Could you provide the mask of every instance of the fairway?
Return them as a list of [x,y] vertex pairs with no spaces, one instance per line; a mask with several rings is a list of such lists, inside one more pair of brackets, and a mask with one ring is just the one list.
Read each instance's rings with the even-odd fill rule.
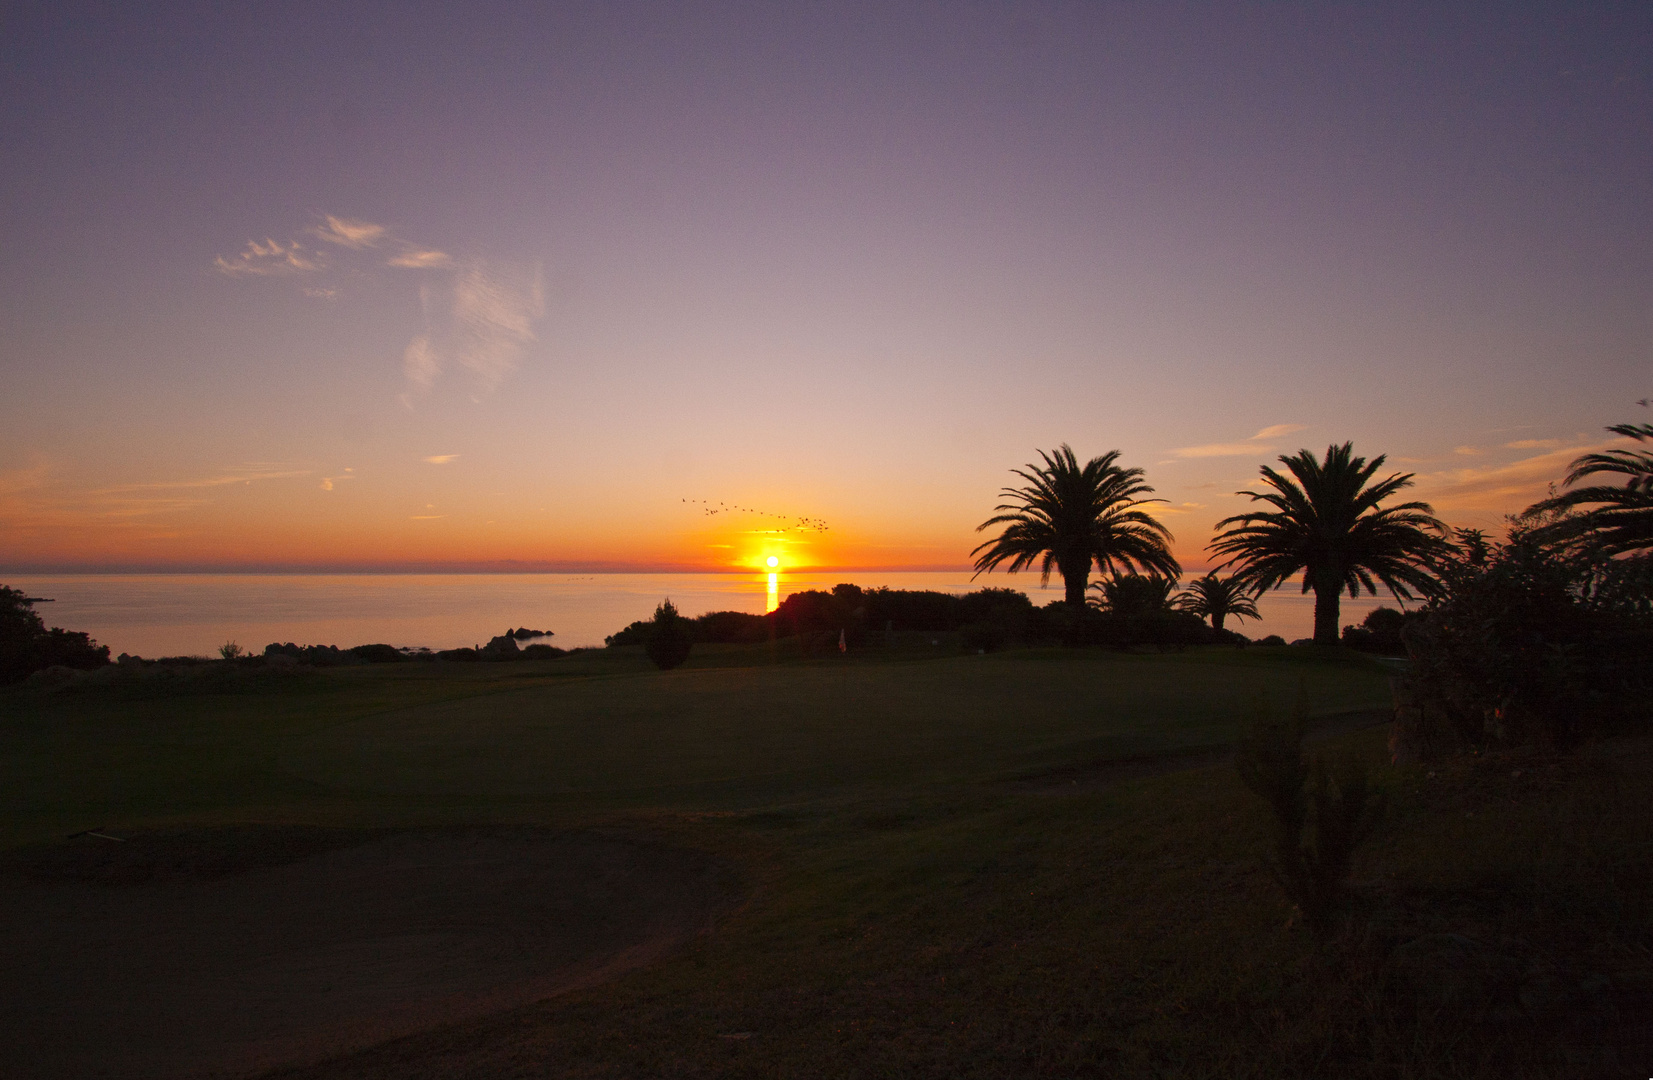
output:
[[[1386,668],[1351,652],[1290,648],[1141,653],[1056,649],[948,655],[927,645],[915,651],[789,659],[762,646],[699,649],[687,667],[662,674],[625,648],[515,664],[408,664],[315,670],[203,669],[187,677],[0,692],[0,789],[7,833],[0,868],[0,959],[18,976],[0,997],[10,1064],[40,1076],[270,1075],[291,1078],[734,1076],[1396,1075],[1381,1062],[1470,1062],[1450,1075],[1497,1075],[1507,1061],[1630,1039],[1562,1013],[1566,1031],[1537,1024],[1475,1041],[1373,1008],[1389,949],[1432,931],[1590,942],[1599,962],[1634,967],[1645,950],[1648,754],[1494,769],[1436,793],[1433,773],[1382,765],[1382,730],[1357,730],[1332,748],[1365,759],[1395,812],[1356,870],[1373,929],[1326,954],[1299,928],[1262,864],[1266,823],[1223,753],[1262,707],[1278,715],[1300,700],[1329,733],[1381,714],[1389,699]],[[1373,1065],[1326,1070],[1329,1051]],[[1533,1075],[1578,1075],[1562,1057]]]
[[581,819],[606,808],[739,809],[861,794],[912,793],[915,787],[1230,743],[1259,699],[1283,710],[1302,691],[1312,713],[1322,715],[1385,706],[1388,694],[1383,669],[1368,660],[1279,649],[1216,649],[1149,655],[1054,649],[890,661],[841,659],[765,664],[763,650],[709,649],[683,670],[660,673],[626,650],[533,664],[421,665],[337,669],[199,688],[186,683],[166,694],[141,685],[4,695],[0,744],[10,843],[121,821],[129,824],[270,817],[378,825],[477,816],[488,821]]

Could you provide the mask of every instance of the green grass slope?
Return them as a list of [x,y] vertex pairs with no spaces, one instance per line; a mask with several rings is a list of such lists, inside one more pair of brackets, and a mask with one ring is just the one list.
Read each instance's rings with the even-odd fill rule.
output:
[[[535,664],[343,669],[243,687],[10,693],[0,698],[0,770],[10,847],[88,827],[279,820],[378,827],[441,821],[518,821],[645,834],[722,856],[745,877],[749,900],[713,934],[651,970],[474,1023],[434,1030],[284,1077],[986,1077],[1031,1076],[1557,1077],[1643,1075],[1653,1058],[1653,814],[1653,759],[1644,740],[1599,746],[1571,760],[1480,758],[1429,768],[1387,766],[1380,728],[1323,747],[1366,760],[1393,809],[1356,864],[1356,908],[1333,941],[1318,944],[1298,925],[1263,868],[1264,813],[1226,764],[1126,779],[1106,763],[1228,743],[1261,693],[1283,708],[1301,688],[1318,716],[1385,705],[1384,670],[1362,658],[1292,649],[1137,655],[1058,650],[894,661],[851,657],[775,663],[764,650],[701,650],[688,668],[661,674],[621,651]],[[1428,993],[1399,958],[1417,940],[1477,942],[1497,971],[1452,983],[1452,964],[1431,969]]]

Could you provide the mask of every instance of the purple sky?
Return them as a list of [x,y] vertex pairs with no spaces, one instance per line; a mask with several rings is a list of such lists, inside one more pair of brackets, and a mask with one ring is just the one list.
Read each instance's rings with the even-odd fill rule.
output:
[[[7,4],[0,30],[0,568],[136,565],[730,565],[776,549],[802,563],[958,567],[1012,468],[1065,440],[1084,457],[1117,448],[1166,496],[1185,564],[1273,455],[1345,440],[1419,474],[1418,492],[1455,523],[1489,526],[1532,499],[1653,387],[1653,6],[1079,5],[54,5]],[[763,509],[708,518],[688,498]],[[770,530],[806,517],[832,529]]]

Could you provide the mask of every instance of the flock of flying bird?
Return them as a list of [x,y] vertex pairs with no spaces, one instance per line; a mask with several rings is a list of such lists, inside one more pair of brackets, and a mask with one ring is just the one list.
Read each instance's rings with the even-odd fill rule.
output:
[[754,508],[744,507],[719,501],[714,504],[711,500],[682,498],[680,502],[695,506],[707,516],[714,516],[721,513],[741,513],[752,514],[792,523],[784,528],[771,530],[777,534],[792,531],[815,532],[827,532],[829,527],[824,520],[805,516],[793,516],[776,514]]

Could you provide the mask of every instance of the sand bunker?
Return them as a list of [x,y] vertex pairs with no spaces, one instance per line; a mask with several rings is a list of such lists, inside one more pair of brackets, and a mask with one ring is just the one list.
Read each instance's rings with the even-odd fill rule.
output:
[[381,833],[245,827],[135,836],[123,844],[87,837],[26,854],[0,870],[0,1057],[5,1075],[48,1077],[169,1077],[233,1076],[315,1061],[432,1026],[514,1007],[645,964],[705,930],[734,897],[728,869],[698,853],[597,836],[519,829]]

